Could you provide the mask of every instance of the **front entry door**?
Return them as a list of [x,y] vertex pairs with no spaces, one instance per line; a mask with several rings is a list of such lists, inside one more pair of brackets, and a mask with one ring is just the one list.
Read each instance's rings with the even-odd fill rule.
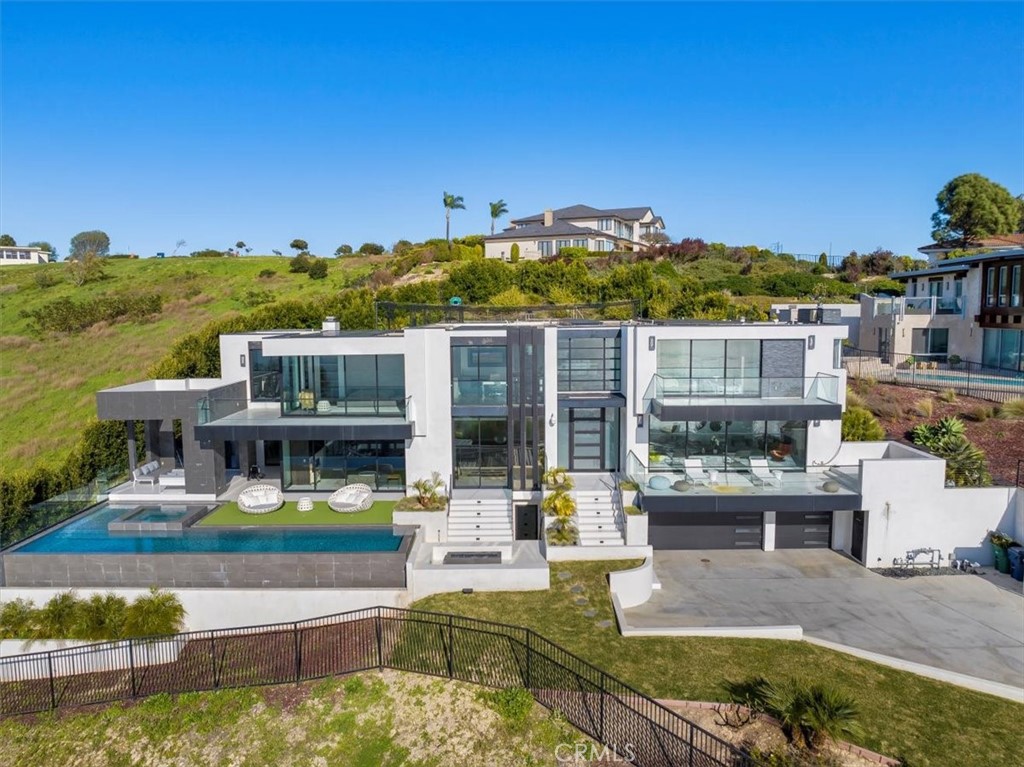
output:
[[865,528],[865,511],[856,509],[853,513],[853,519],[851,549],[850,551],[853,558],[863,563],[863,548]]
[[538,506],[534,504],[515,505],[515,540],[539,540],[539,515]]
[[575,471],[598,471],[602,469],[604,450],[604,432],[601,408],[574,408],[569,411],[570,415],[570,452],[569,469]]

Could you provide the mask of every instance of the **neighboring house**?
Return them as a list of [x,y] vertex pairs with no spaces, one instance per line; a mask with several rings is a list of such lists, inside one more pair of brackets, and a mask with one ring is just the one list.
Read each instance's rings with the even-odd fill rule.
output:
[[547,210],[540,214],[511,220],[511,226],[503,231],[484,238],[486,257],[510,261],[513,244],[518,244],[521,259],[535,259],[555,255],[564,247],[578,247],[597,252],[632,251],[647,247],[647,237],[664,231],[664,221],[648,207],[599,209],[584,205],[575,205],[565,208]]
[[37,247],[19,246],[4,246],[0,248],[0,266],[6,266],[48,263],[50,259],[50,252]]
[[995,369],[1024,372],[1024,247],[944,260],[929,268],[889,275],[906,286],[905,297],[883,297],[861,296],[861,348],[877,353],[885,362],[891,353],[944,363],[953,355]]
[[919,247],[918,251],[924,254],[928,257],[930,265],[936,265],[948,254],[954,252],[976,250],[996,251],[1010,249],[1017,249],[1024,248],[1024,233],[1012,233],[974,239],[965,244],[959,243],[932,243]]

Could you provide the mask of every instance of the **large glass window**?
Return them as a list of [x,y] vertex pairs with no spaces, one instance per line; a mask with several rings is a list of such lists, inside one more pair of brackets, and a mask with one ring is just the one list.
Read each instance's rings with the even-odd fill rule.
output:
[[375,490],[404,490],[406,483],[404,443],[400,441],[345,441],[293,440],[283,442],[282,489],[331,491],[353,483],[366,484]]
[[998,303],[999,307],[1004,307],[1008,305],[1009,282],[1008,277],[1008,267],[1004,265],[999,267],[999,280]]
[[265,357],[262,352],[262,343],[257,342],[249,344],[248,362],[249,366],[251,399],[255,401],[279,401],[281,396],[281,358],[275,356]]
[[454,485],[458,487],[507,487],[509,483],[508,468],[507,420],[502,418],[455,417],[453,421]]
[[1024,331],[1009,329],[983,329],[983,350],[982,361],[985,366],[1013,371],[1024,371]]
[[996,269],[993,267],[988,267],[986,273],[986,293],[985,306],[992,307],[996,305]]
[[506,348],[503,344],[499,346],[453,346],[451,351],[452,357],[452,405],[479,405],[506,406],[508,398]]
[[1019,263],[1012,267],[1011,274],[1010,307],[1020,307],[1022,304],[1022,267]]
[[604,392],[617,391],[621,388],[620,340],[618,334],[601,337],[588,337],[581,334],[560,333],[558,340],[558,383],[559,391],[568,392]]
[[661,380],[663,394],[706,395],[759,396],[761,389],[761,341],[756,339],[738,339],[682,340],[670,339],[657,342],[657,367]]
[[282,399],[284,415],[352,416],[361,415],[402,416],[405,412],[404,360],[402,355],[337,355],[333,356],[282,357],[284,387]]
[[806,444],[807,422],[801,421],[663,421],[652,415],[649,445],[649,466],[652,471],[679,471],[685,458],[700,458],[705,468],[732,471],[742,471],[748,468],[750,458],[767,458],[772,468],[784,470],[803,470],[806,465]]

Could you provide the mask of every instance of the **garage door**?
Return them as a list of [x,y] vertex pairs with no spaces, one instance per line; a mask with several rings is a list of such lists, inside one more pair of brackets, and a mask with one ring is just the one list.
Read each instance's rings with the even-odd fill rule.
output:
[[776,533],[775,548],[780,549],[809,548],[829,548],[831,541],[832,512],[816,512],[812,513],[794,512],[776,512]]
[[654,549],[757,549],[762,547],[762,513],[717,513],[651,512],[649,516],[649,540]]

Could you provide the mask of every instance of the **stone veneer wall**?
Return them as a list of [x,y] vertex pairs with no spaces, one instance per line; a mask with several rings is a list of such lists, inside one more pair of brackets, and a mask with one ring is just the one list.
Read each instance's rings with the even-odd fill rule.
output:
[[191,588],[400,588],[406,587],[405,564],[411,539],[407,536],[397,552],[221,554],[7,554],[2,557],[3,581],[7,587],[143,587],[153,586]]

